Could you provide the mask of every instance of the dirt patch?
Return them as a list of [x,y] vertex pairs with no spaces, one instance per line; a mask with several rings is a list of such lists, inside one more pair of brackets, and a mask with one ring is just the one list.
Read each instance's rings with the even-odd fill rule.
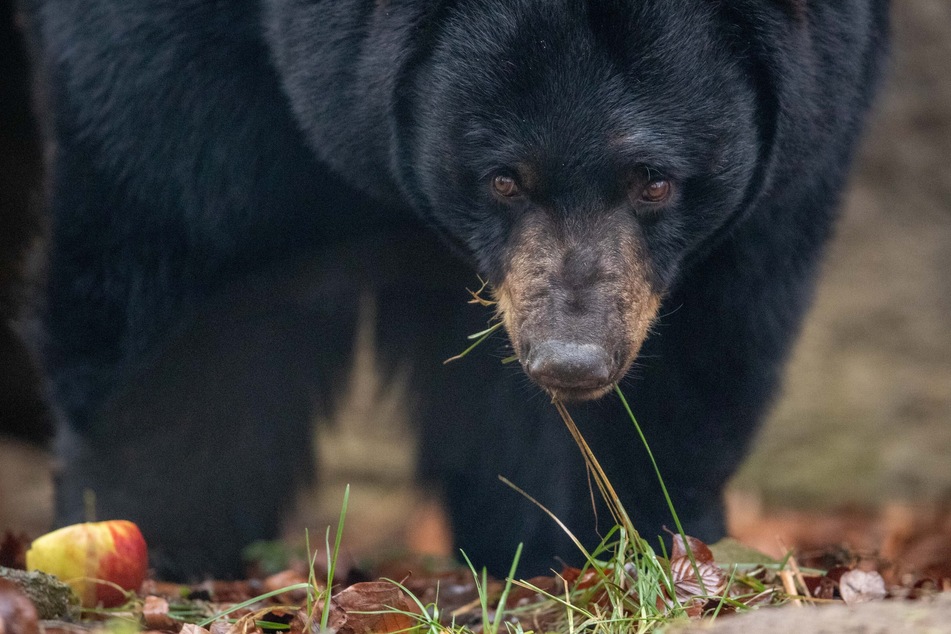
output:
[[665,630],[672,633],[745,634],[752,632],[767,632],[774,634],[891,634],[898,632],[944,633],[951,632],[951,595],[945,595],[928,602],[883,602],[857,605],[852,607],[841,605],[799,607],[790,606],[777,609],[763,610],[718,620],[713,626],[695,626]]

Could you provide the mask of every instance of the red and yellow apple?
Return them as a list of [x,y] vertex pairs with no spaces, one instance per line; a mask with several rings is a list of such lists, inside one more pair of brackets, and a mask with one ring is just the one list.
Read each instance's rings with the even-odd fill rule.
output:
[[133,522],[122,520],[112,520],[100,522],[71,525],[44,535],[33,541],[26,555],[27,568],[54,575],[71,586],[85,607],[121,605],[125,600],[124,593],[118,589],[137,590],[146,577],[148,562],[146,543],[138,527]]

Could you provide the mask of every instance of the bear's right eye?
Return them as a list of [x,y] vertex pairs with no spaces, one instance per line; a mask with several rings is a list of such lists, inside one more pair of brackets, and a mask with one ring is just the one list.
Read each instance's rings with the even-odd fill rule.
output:
[[664,178],[655,178],[647,183],[641,192],[640,196],[641,200],[651,203],[658,203],[666,201],[670,197],[671,191],[671,186],[670,181]]
[[520,193],[519,185],[514,177],[508,174],[501,173],[495,175],[492,180],[492,188],[495,194],[501,197],[508,198],[516,196]]

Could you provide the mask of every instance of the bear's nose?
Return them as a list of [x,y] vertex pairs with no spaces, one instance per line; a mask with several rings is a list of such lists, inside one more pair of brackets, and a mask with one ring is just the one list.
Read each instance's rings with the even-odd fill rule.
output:
[[611,355],[600,345],[588,343],[575,343],[553,340],[532,345],[524,367],[527,374],[544,389],[594,389],[606,386],[611,378],[613,367]]

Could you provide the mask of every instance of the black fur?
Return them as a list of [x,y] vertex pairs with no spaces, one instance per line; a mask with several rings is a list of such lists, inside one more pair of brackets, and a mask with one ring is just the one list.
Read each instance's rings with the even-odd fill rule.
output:
[[[412,361],[424,455],[422,471],[445,486],[459,547],[496,572],[506,568],[518,540],[526,541],[525,572],[539,571],[576,554],[568,538],[541,512],[496,481],[501,473],[537,497],[588,543],[597,536],[581,459],[546,397],[484,350],[444,369],[440,364],[487,318],[463,302],[476,270],[498,287],[513,269],[513,233],[528,214],[548,218],[557,231],[615,248],[597,218],[611,217],[636,240],[644,284],[665,300],[635,367],[622,384],[650,441],[687,531],[711,541],[724,533],[721,489],[739,463],[778,383],[781,367],[800,322],[886,48],[887,0],[813,2],[766,0],[323,0],[174,0],[31,0],[30,11],[49,85],[56,145],[46,358],[63,425],[59,521],[79,519],[82,488],[95,488],[101,513],[139,520],[166,574],[233,573],[241,543],[271,534],[301,464],[312,390],[326,403],[347,353],[359,294],[368,288],[377,295],[381,352],[389,364]],[[649,536],[671,521],[641,446],[613,397],[571,408],[639,526]],[[675,194],[665,205],[648,209],[627,197],[631,175],[645,171],[671,180]],[[499,170],[532,174],[523,197],[501,202],[489,189]],[[536,297],[573,293],[558,275]],[[273,281],[296,278],[291,291]]]
[[52,423],[39,389],[36,368],[12,324],[21,316],[27,288],[25,279],[31,272],[31,253],[38,253],[42,222],[41,186],[42,180],[42,152],[37,122],[31,105],[29,64],[19,23],[20,19],[11,0],[0,0],[0,134],[0,433],[32,441],[47,441],[52,433]]

